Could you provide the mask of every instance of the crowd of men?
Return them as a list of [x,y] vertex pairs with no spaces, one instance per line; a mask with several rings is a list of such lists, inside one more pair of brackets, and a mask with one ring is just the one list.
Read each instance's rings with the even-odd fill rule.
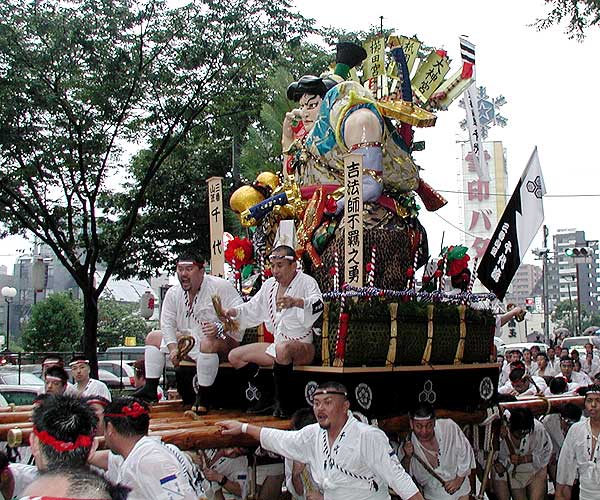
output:
[[[259,368],[272,366],[274,399],[262,398],[248,412],[271,412],[277,417],[288,418],[293,412],[286,390],[296,364],[311,364],[315,354],[311,328],[323,309],[322,295],[314,279],[299,270],[292,247],[279,246],[269,255],[273,276],[265,281],[257,294],[245,304],[230,282],[204,274],[204,261],[196,256],[182,255],[176,264],[179,284],[169,289],[162,306],[160,331],[148,335],[145,360],[134,365],[136,390],[131,397],[112,398],[109,389],[101,382],[90,377],[90,362],[82,356],[73,356],[69,365],[75,384],[71,384],[62,358],[54,356],[43,359],[45,391],[34,410],[31,450],[36,465],[15,464],[0,454],[0,498],[158,499],[245,498],[249,490],[248,458],[254,452],[242,447],[186,453],[149,436],[150,405],[164,397],[158,383],[167,359],[179,370],[186,363],[195,367],[198,386],[193,406],[200,415],[210,411],[211,391],[221,361],[228,360],[251,383],[257,385]],[[431,404],[419,403],[409,412],[410,432],[396,443],[383,432],[353,415],[345,386],[335,382],[322,383],[314,393],[312,408],[299,410],[292,417],[294,431],[283,431],[230,420],[219,422],[222,434],[248,434],[260,443],[259,454],[274,458],[274,464],[262,468],[260,499],[278,499],[283,485],[292,499],[389,499],[391,491],[403,499],[467,499],[476,491],[476,470],[483,471],[485,464],[479,449],[475,450],[459,426],[451,420],[437,418]],[[559,500],[573,498],[577,490],[582,499],[600,498],[600,468],[597,464],[600,426],[600,367],[590,343],[583,361],[576,351],[507,350],[505,359],[501,356],[498,398],[507,399],[554,395],[585,394],[585,417],[576,405],[565,405],[560,413],[537,420],[527,408],[518,408],[500,415],[500,439],[494,450],[490,479],[492,490],[498,499],[545,499],[549,480]],[[245,329],[263,323],[273,335],[273,341],[241,345]],[[190,382],[178,374],[178,389],[189,400],[184,383]],[[100,435],[104,440],[104,450],[96,449]],[[181,341],[192,336],[191,346]],[[269,395],[268,387],[259,392]]]

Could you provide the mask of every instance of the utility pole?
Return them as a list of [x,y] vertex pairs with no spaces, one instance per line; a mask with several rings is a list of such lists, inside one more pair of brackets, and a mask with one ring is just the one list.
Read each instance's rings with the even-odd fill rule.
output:
[[544,223],[543,228],[543,241],[544,251],[542,256],[543,260],[542,262],[543,284],[543,296],[544,318],[544,333],[546,342],[549,342],[550,338],[549,319],[549,308],[548,285],[548,238],[549,232],[548,228]]

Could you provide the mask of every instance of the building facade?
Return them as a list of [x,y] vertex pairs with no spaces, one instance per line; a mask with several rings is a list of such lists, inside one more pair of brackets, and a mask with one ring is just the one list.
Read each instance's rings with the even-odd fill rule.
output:
[[[560,229],[553,237],[553,250],[548,266],[548,289],[550,308],[552,309],[559,303],[563,301],[570,301],[576,305],[579,296],[582,308],[591,312],[600,313],[599,295],[600,291],[599,274],[600,257],[598,240],[587,240],[585,231],[573,229]],[[567,255],[566,249],[579,247],[587,247],[591,249],[591,254],[586,263],[576,264],[573,258]]]

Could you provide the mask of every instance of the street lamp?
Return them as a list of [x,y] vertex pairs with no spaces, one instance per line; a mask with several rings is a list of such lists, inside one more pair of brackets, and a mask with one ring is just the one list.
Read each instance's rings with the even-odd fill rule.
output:
[[1,294],[4,298],[7,305],[7,319],[6,338],[6,342],[5,351],[10,351],[9,338],[10,340],[10,305],[17,293],[17,290],[13,287],[6,286],[1,289]]

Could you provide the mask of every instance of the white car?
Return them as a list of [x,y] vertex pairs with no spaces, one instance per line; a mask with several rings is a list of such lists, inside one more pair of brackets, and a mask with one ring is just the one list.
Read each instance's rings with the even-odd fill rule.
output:
[[111,373],[119,379],[125,389],[130,389],[134,387],[134,368],[131,366],[130,361],[110,360],[100,360],[98,363],[98,368]]
[[0,406],[7,406],[14,403],[16,406],[27,405],[31,405],[38,395],[42,394],[44,391],[44,386],[36,385],[14,385],[0,384]]
[[531,350],[531,347],[535,346],[539,347],[541,353],[546,353],[549,346],[545,343],[533,342],[526,342],[524,343],[512,343],[504,345],[504,352],[508,352],[508,351],[517,349],[522,352],[523,350],[527,349]]

